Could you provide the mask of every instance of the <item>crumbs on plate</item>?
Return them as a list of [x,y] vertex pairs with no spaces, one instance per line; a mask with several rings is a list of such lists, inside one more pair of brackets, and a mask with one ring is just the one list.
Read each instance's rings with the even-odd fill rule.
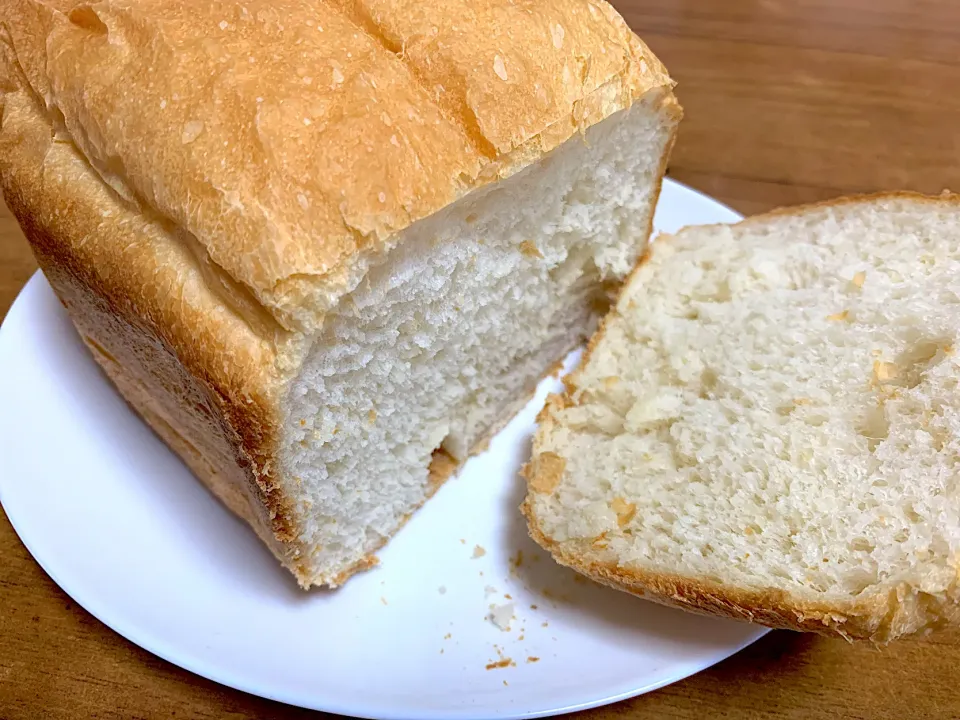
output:
[[511,602],[503,605],[491,605],[491,611],[487,618],[502,631],[510,631],[510,623],[514,617],[515,604]]

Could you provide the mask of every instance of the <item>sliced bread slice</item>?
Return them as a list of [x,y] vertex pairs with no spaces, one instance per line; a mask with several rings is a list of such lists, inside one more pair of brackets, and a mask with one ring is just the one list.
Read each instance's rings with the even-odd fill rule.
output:
[[960,619],[960,367],[960,197],[893,194],[849,199],[771,213],[731,226],[692,227],[658,241],[630,279],[562,396],[552,396],[542,414],[527,475],[529,492],[523,508],[533,537],[559,561],[600,582],[664,604],[779,627],[882,642]]

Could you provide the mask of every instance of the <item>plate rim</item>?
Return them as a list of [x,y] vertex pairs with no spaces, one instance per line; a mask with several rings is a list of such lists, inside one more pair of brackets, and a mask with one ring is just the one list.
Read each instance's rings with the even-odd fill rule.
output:
[[[385,712],[373,702],[361,707],[354,703],[348,706],[338,702],[318,702],[317,696],[310,697],[293,692],[276,692],[266,685],[260,686],[236,677],[232,673],[213,666],[200,665],[176,652],[173,646],[147,639],[137,626],[129,627],[115,617],[95,599],[86,597],[81,588],[69,587],[61,581],[49,558],[37,553],[32,543],[24,534],[17,518],[9,512],[4,499],[3,485],[0,481],[0,502],[7,519],[23,546],[47,576],[72,600],[108,629],[145,651],[188,672],[223,686],[251,695],[295,707],[350,717],[378,720],[441,720],[455,717],[461,720],[479,720],[488,716],[475,714],[467,707],[454,713],[423,709],[411,715],[411,709]],[[770,628],[754,625],[743,641],[709,654],[678,672],[640,686],[632,685],[582,702],[528,712],[507,712],[497,715],[504,720],[523,720],[561,715],[601,707],[640,696],[691,677],[738,653],[770,632]],[[0,325],[0,348],[4,347],[10,328],[9,318],[48,284],[41,270],[37,270],[21,288]],[[730,220],[717,222],[723,224],[735,222],[743,216],[725,204],[672,178],[664,177],[657,209],[666,189],[711,205],[716,210],[730,216]],[[660,233],[653,233],[649,241],[654,242]]]

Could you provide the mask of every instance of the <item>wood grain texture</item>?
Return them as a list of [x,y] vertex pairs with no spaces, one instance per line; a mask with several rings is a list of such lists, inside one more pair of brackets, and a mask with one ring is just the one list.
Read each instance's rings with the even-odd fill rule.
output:
[[[960,186],[960,2],[952,0],[619,0],[614,3],[671,69],[686,115],[669,174],[748,213],[855,192],[902,188],[932,192]],[[251,697],[190,675],[123,640],[70,601],[30,558],[4,517],[0,519],[0,719],[43,718],[303,718],[320,716]],[[960,633],[906,640],[882,650],[793,633],[775,632],[733,658],[694,677],[638,699],[583,714],[590,719],[785,718],[960,718]],[[15,224],[5,211],[0,212],[0,316],[36,266]]]

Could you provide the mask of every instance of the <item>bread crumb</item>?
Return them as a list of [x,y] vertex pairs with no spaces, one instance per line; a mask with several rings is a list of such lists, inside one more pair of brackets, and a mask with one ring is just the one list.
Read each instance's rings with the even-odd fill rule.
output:
[[510,631],[510,623],[514,617],[514,605],[512,602],[499,606],[491,606],[492,610],[488,617],[492,623],[502,631]]
[[539,609],[537,608],[539,607],[535,604],[531,604],[530,607],[530,609],[535,610]]
[[617,516],[617,525],[622,528],[630,522],[636,514],[637,509],[635,503],[630,503],[619,497],[615,497],[611,503],[611,508]]
[[515,666],[515,662],[509,658],[504,658],[498,661],[489,663],[486,666],[486,670],[490,670]]
[[380,598],[383,605],[387,605],[388,603],[385,597],[381,596],[381,598]]
[[520,243],[520,250],[523,255],[530,257],[542,259],[544,257],[542,253],[532,241],[528,240],[525,240]]
[[492,609],[489,616],[491,622],[505,632],[510,631],[510,621],[513,620],[513,603],[507,603],[504,605],[491,605]]
[[541,624],[541,627],[545,627],[544,628],[548,627],[548,621],[547,623],[546,621]]
[[447,633],[444,637],[444,639],[449,639],[453,636],[452,635],[451,633]]
[[460,538],[462,539],[460,539],[461,544],[466,544],[466,543],[465,539]]
[[527,662],[529,663],[533,663],[537,662],[541,659],[540,658],[535,656],[528,656],[527,658]]
[[509,593],[505,593],[504,596],[505,599],[511,600],[512,598],[512,597]]
[[476,559],[484,556],[486,553],[485,549],[481,545],[476,545],[471,558]]
[[827,321],[837,322],[846,321],[849,316],[849,310],[843,310],[843,311],[826,316]]
[[856,288],[861,288],[864,284],[866,277],[866,271],[858,271],[854,276],[851,282]]
[[440,586],[438,589],[438,591],[441,595],[446,594],[447,589],[446,588],[445,586]]
[[496,588],[488,584],[485,588],[485,598],[491,596],[489,595],[495,594],[498,592]]

